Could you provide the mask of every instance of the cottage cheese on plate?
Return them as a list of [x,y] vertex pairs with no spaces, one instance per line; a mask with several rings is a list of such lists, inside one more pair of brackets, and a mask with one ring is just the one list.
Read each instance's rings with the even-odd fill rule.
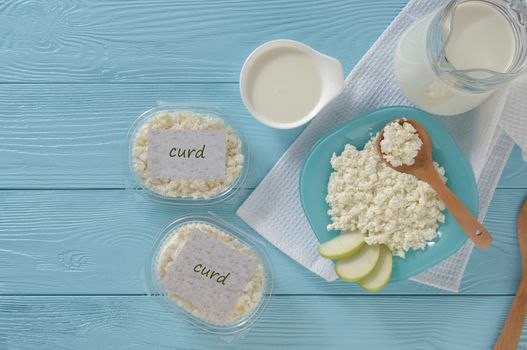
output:
[[[435,192],[428,184],[411,175],[394,170],[384,163],[377,152],[375,142],[377,134],[366,145],[361,152],[352,145],[348,144],[340,155],[333,154],[331,164],[334,170],[330,177],[326,200],[330,207],[329,213],[332,222],[327,229],[346,231],[359,231],[367,234],[365,240],[367,244],[385,244],[395,256],[405,257],[405,252],[411,249],[425,249],[427,241],[434,239],[437,235],[438,222],[444,222],[444,205]],[[444,169],[436,164],[438,170],[445,182]]]
[[242,294],[226,320],[222,320],[218,319],[212,314],[207,313],[196,307],[186,300],[173,293],[168,292],[168,296],[184,309],[188,312],[203,320],[220,325],[227,325],[243,318],[253,312],[260,302],[262,298],[265,285],[265,270],[259,258],[251,248],[233,236],[209,224],[196,222],[198,223],[188,223],[176,229],[171,233],[171,237],[163,246],[160,251],[157,267],[156,269],[159,279],[162,280],[170,269],[178,255],[181,251],[192,232],[196,229],[225,244],[231,248],[243,254],[257,262],[256,271],[248,283],[243,290]]
[[[135,135],[133,146],[133,167],[144,186],[154,193],[167,197],[178,197],[198,199],[205,199],[213,197],[222,193],[240,176],[244,161],[240,139],[233,130],[225,125],[222,119],[199,114],[189,111],[160,111],[145,122]],[[148,177],[148,133],[151,130],[227,130],[226,161],[226,176],[222,179],[184,179],[154,178]]]
[[383,138],[380,143],[380,147],[383,154],[384,159],[388,161],[392,166],[397,167],[404,165],[412,166],[415,162],[415,159],[423,143],[413,125],[403,120],[402,126],[398,121],[394,121],[386,125],[384,128]]

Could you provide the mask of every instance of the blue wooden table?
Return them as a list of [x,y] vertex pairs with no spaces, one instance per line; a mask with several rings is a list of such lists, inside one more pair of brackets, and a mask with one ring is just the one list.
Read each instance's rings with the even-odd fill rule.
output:
[[[239,120],[252,144],[253,163],[247,185],[235,200],[212,209],[232,223],[247,228],[233,213],[302,130],[276,131],[253,120],[242,105],[237,86],[239,70],[245,57],[260,43],[279,37],[300,40],[340,60],[348,72],[405,4],[405,0],[326,0],[208,1],[140,0],[120,1],[44,0],[2,0],[0,10],[0,349],[215,349],[229,346],[165,312],[152,298],[145,297],[141,272],[156,233],[175,217],[192,211],[143,201],[124,190],[123,144],[127,128],[142,111],[153,106],[156,101],[220,101],[226,112]],[[527,194],[527,166],[515,148],[500,182],[484,223],[496,238],[492,247],[472,254],[459,295],[407,281],[391,285],[378,294],[366,294],[353,284],[324,282],[269,245],[276,272],[275,296],[259,323],[235,347],[241,349],[275,349],[285,346],[300,349],[489,349],[496,339],[510,305],[521,272],[516,237],[516,217],[520,204]],[[520,348],[527,349],[527,338],[523,338]]]

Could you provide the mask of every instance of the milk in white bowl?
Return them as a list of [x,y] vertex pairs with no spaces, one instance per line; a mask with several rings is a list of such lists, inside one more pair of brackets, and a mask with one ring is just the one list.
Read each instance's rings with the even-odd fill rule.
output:
[[297,127],[306,123],[314,117],[324,106],[341,92],[344,86],[344,81],[342,65],[336,59],[322,54],[299,42],[290,40],[275,40],[258,47],[247,59],[243,66],[240,78],[240,90],[242,98],[246,106],[253,116],[268,126],[283,129],[287,129]]
[[[506,12],[492,2],[474,0],[476,1],[454,1],[442,12],[435,12],[425,17],[409,28],[400,39],[395,52],[395,72],[401,88],[407,97],[420,108],[439,115],[452,115],[465,112],[477,106],[491,94],[500,83],[512,79],[512,74],[508,74],[512,67],[521,43],[511,21]],[[441,46],[434,51],[434,44]],[[434,38],[442,37],[434,43]],[[437,18],[443,14],[443,19]]]

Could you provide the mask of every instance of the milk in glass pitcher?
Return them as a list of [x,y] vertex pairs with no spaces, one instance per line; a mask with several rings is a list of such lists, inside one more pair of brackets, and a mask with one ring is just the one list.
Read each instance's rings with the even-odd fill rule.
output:
[[403,34],[397,46],[395,54],[395,73],[402,90],[409,99],[420,108],[431,113],[442,115],[453,115],[465,112],[477,106],[499,87],[515,78],[523,72],[527,64],[527,0],[451,0],[444,8],[430,14],[414,24]]

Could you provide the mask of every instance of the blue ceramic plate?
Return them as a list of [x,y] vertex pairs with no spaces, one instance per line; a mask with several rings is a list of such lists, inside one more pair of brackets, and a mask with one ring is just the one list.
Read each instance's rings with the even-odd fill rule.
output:
[[[472,213],[477,216],[479,205],[476,183],[472,170],[452,137],[444,126],[432,116],[418,109],[407,107],[388,107],[365,114],[354,119],[316,144],[306,159],[300,178],[300,187],[301,201],[308,220],[320,242],[324,242],[338,235],[339,231],[329,231],[325,228],[331,222],[327,212],[329,207],[325,200],[329,176],[332,171],[330,160],[333,153],[340,154],[348,142],[361,150],[368,140],[385,126],[390,121],[404,117],[416,120],[423,125],[429,134],[432,142],[434,160],[445,168],[448,179],[447,185],[463,202]],[[446,220],[444,224],[439,224],[438,237],[423,250],[407,252],[405,260],[395,256],[393,262],[392,282],[405,279],[425,270],[456,252],[467,239],[465,235],[450,213],[445,211]]]

